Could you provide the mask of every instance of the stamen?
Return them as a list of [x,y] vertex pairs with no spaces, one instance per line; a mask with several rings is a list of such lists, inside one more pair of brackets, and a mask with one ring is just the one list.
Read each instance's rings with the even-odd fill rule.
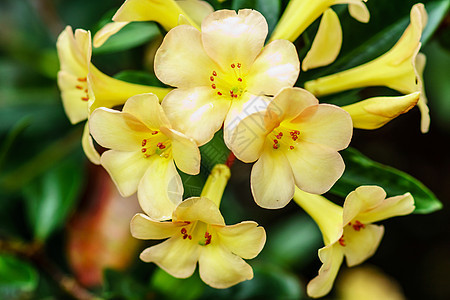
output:
[[217,76],[217,72],[215,71],[212,72],[213,76]]
[[142,142],[142,147],[143,147],[147,144],[147,140],[145,138]]
[[76,88],[82,90],[84,88],[82,86],[78,85],[77,84]]
[[341,246],[345,247],[346,246],[345,241],[343,235],[342,235],[340,239],[338,241]]
[[294,148],[295,147],[291,145],[289,148],[291,149],[289,150],[293,150]]
[[237,68],[241,68],[241,63],[238,63],[237,66]]
[[216,89],[216,85],[214,84],[213,84],[210,86],[214,89]]
[[81,78],[77,78],[78,81],[82,82],[86,82],[87,80],[87,78],[85,77]]
[[210,78],[210,81],[214,81],[214,77],[212,75]]
[[240,78],[236,79],[240,82],[242,82],[242,78]]
[[143,153],[144,153],[148,150],[146,148],[142,148],[141,151]]
[[216,93],[220,96],[223,94],[220,92]]
[[154,131],[153,130],[152,135],[155,135],[159,133],[158,131]]
[[357,220],[356,219],[355,224],[351,225],[352,226],[354,230],[359,231],[361,230],[359,229],[364,229],[365,227],[365,225],[360,222]]
[[274,144],[273,147],[273,149],[278,149],[279,148],[278,144]]
[[231,64],[231,68],[235,68],[235,64],[233,64],[235,63]]
[[89,97],[82,97],[81,100],[86,101],[90,100],[89,99]]

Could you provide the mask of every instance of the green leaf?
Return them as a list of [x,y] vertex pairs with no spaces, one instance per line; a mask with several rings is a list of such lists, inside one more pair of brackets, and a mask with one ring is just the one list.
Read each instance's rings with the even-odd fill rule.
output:
[[101,47],[93,49],[93,55],[100,54],[112,53],[127,50],[144,44],[153,39],[160,34],[157,24],[146,22],[132,22],[124,27],[118,32],[109,38]]
[[339,196],[344,197],[361,185],[377,185],[385,189],[389,196],[395,196],[410,192],[414,198],[416,208],[414,213],[425,214],[433,212],[442,208],[442,204],[430,190],[419,181],[408,174],[391,167],[371,160],[363,155],[358,151],[352,148],[349,148],[341,152],[343,158],[346,164],[346,169],[343,175],[333,187],[330,192]]
[[425,8],[428,14],[428,21],[421,38],[422,44],[426,44],[442,22],[448,13],[450,6],[450,0],[443,0],[441,1],[433,1],[425,5]]
[[34,236],[37,240],[44,240],[50,236],[53,232],[64,224],[69,214],[72,210],[80,194],[83,183],[84,167],[82,157],[75,157],[64,161],[49,170],[39,177],[34,180],[24,188],[24,194],[28,219],[31,228],[32,228]]
[[104,283],[103,287],[104,289],[103,293],[105,299],[114,299],[135,300],[148,299],[147,291],[145,287],[142,283],[137,281],[129,274],[110,269],[106,269],[104,272]]
[[232,3],[232,9],[236,10],[248,8],[252,8],[260,12],[266,19],[268,23],[269,27],[269,37],[276,24],[279,18],[280,14],[280,0],[234,0]]
[[205,285],[200,279],[197,274],[185,279],[179,279],[172,276],[167,273],[161,269],[157,269],[154,273],[151,279],[151,285],[152,289],[164,296],[164,299],[171,299],[175,300],[179,299],[190,300],[198,299],[203,292]]
[[0,299],[24,299],[29,298],[30,294],[36,289],[39,278],[37,271],[29,264],[13,256],[5,254],[0,254]]
[[201,168],[207,172],[208,174],[216,164],[224,164],[226,161],[230,152],[224,142],[223,137],[223,130],[219,130],[214,136],[212,140],[206,144],[200,147],[201,157]]
[[156,86],[163,86],[163,84],[159,81],[155,75],[148,72],[142,71],[130,70],[126,70],[118,73],[119,74],[114,75],[114,78],[124,81],[132,83],[145,85]]

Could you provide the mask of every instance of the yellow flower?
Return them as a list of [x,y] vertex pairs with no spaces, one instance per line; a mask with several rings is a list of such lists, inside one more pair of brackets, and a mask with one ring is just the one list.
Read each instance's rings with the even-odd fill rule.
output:
[[114,22],[106,24],[103,28],[98,31],[94,37],[94,46],[99,47],[111,36],[120,30],[130,22],[137,21],[156,21],[167,31],[181,24],[188,24],[199,28],[198,24],[200,24],[205,17],[214,11],[211,5],[205,1],[193,0],[127,0],[119,9],[113,17]]
[[111,149],[103,153],[101,157],[101,163],[111,176],[122,196],[129,196],[137,191],[139,202],[143,210],[154,219],[167,219],[171,217],[173,209],[182,201],[183,185],[175,166],[174,161],[180,170],[189,174],[195,174],[199,173],[200,155],[196,142],[181,133],[173,130],[162,109],[156,96],[152,94],[142,94],[131,97],[125,104],[122,112],[106,108],[96,109],[92,114],[89,121],[91,134],[101,146]]
[[411,22],[397,43],[385,54],[367,63],[351,69],[314,80],[306,82],[305,88],[317,96],[322,96],[350,89],[371,86],[385,86],[406,94],[421,91],[421,96],[418,105],[422,113],[422,123],[421,128],[422,132],[427,132],[429,127],[429,120],[428,111],[421,75],[425,63],[424,56],[418,53],[421,45],[420,40],[422,33],[427,21],[427,15],[425,10],[423,4],[417,4],[412,7],[410,18]]
[[231,139],[227,141],[227,145],[239,159],[245,162],[251,162],[258,160],[253,167],[251,175],[251,186],[253,195],[258,205],[267,208],[279,208],[284,206],[293,198],[295,185],[308,192],[319,194],[326,192],[340,177],[344,170],[344,163],[338,151],[348,147],[352,134],[352,122],[349,114],[339,107],[328,104],[319,104],[317,99],[310,93],[300,88],[285,88],[269,103],[266,110],[255,113],[243,119],[237,126]]
[[[60,89],[64,108],[67,115],[71,123],[74,124],[87,119],[90,113],[97,107],[111,107],[122,104],[130,97],[137,94],[153,92],[159,97],[163,97],[171,90],[166,88],[154,87],[128,83],[110,77],[102,73],[90,62],[92,53],[90,32],[85,30],[77,29],[74,35],[71,27],[67,26],[63,32],[58,36],[57,47],[60,64],[60,70],[58,73],[58,85]],[[94,147],[86,124],[82,140],[83,148],[86,154],[91,161],[98,164],[99,156]]]
[[243,259],[251,259],[257,256],[264,246],[266,238],[265,230],[256,223],[251,221],[246,221],[230,226],[226,226],[218,207],[223,190],[230,175],[227,167],[223,165],[216,166],[206,184],[201,196],[187,199],[178,205],[175,210],[171,222],[157,222],[143,214],[138,214],[131,220],[131,231],[133,236],[140,239],[168,239],[160,244],[146,249],[141,253],[140,258],[146,262],[153,262],[173,276],[179,278],[186,278],[192,275],[198,261],[200,277],[203,281],[214,288],[227,288],[242,281],[252,279],[253,275],[252,268]]
[[232,130],[240,113],[254,108],[244,108],[252,105],[254,97],[261,95],[275,95],[281,88],[294,86],[299,73],[299,61],[295,47],[291,42],[277,39],[263,48],[268,29],[267,22],[259,12],[253,10],[245,9],[238,12],[227,10],[216,11],[205,18],[202,24],[201,32],[191,26],[181,25],[169,31],[155,57],[155,74],[162,82],[178,88],[167,95],[162,104],[175,129],[185,132],[201,145],[209,141],[225,120],[225,138],[227,138],[228,130]]
[[367,99],[350,105],[344,106],[341,108],[349,113],[352,119],[354,128],[365,129],[376,129],[384,125],[401,114],[405,113],[415,106],[419,100],[420,96],[420,91],[403,96],[395,97],[376,97]]
[[305,29],[324,13],[330,6],[338,4],[349,4],[349,12],[354,18],[361,22],[368,23],[370,15],[364,3],[368,0],[291,0],[285,10],[273,32],[270,40],[281,39],[286,39],[290,41],[294,41],[303,33]]
[[296,188],[294,199],[316,222],[322,233],[325,245],[318,253],[320,259],[323,264],[319,271],[318,276],[311,280],[307,287],[307,292],[310,297],[321,297],[325,295],[331,290],[333,283],[345,256],[347,264],[350,267],[360,264],[374,254],[380,243],[384,232],[384,226],[371,224],[395,216],[407,215],[414,211],[414,200],[410,193],[394,197],[386,198],[386,192],[379,186],[361,186],[347,196],[343,208],[329,201],[322,196],[310,194]]

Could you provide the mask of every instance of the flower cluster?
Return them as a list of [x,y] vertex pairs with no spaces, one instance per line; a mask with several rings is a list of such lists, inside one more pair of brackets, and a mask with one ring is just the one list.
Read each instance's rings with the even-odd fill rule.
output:
[[[219,209],[222,195],[231,172],[226,165],[217,165],[211,172],[200,196],[183,200],[183,185],[179,171],[192,175],[200,173],[201,158],[199,147],[208,143],[217,131],[223,128],[224,142],[235,157],[246,163],[255,162],[251,173],[251,191],[256,202],[261,207],[275,209],[285,207],[292,198],[316,221],[323,234],[325,246],[318,251],[323,264],[318,275],[308,286],[309,296],[320,297],[329,292],[344,256],[349,266],[359,264],[374,253],[383,235],[383,227],[370,224],[390,217],[410,213],[415,209],[411,194],[389,198],[381,187],[363,185],[348,195],[342,209],[319,195],[328,192],[344,172],[345,164],[339,152],[349,146],[354,128],[377,129],[418,104],[422,114],[422,132],[428,131],[429,120],[421,74],[425,60],[419,52],[421,35],[426,22],[426,13],[422,4],[416,4],[411,11],[411,22],[396,45],[385,54],[361,66],[307,82],[305,88],[295,87],[300,71],[299,56],[293,42],[317,18],[322,17],[315,39],[301,66],[304,71],[330,64],[336,59],[342,45],[342,29],[332,5],[347,3],[351,16],[362,22],[369,22],[369,11],[362,0],[291,0],[267,44],[268,24],[261,13],[252,9],[214,11],[205,1],[126,0],[110,22],[94,36],[94,46],[99,46],[131,21],[155,21],[168,31],[154,58],[154,75],[169,88],[131,84],[105,75],[91,63],[91,37],[88,31],[67,27],[60,36],[57,44],[61,67],[58,78],[65,110],[72,124],[87,119],[82,141],[85,153],[92,162],[100,164],[106,169],[122,195],[129,196],[136,193],[144,214],[137,214],[131,222],[131,234],[138,239],[168,239],[160,244],[146,249],[141,255],[142,261],[153,262],[173,276],[181,278],[191,277],[198,261],[200,278],[214,288],[225,288],[252,278],[252,269],[243,259],[255,258],[263,248],[266,238],[264,229],[251,220],[227,227]],[[317,97],[350,89],[376,85],[386,86],[401,92],[404,96],[371,98],[343,107],[318,102]],[[107,151],[100,155],[95,148],[92,138]]]

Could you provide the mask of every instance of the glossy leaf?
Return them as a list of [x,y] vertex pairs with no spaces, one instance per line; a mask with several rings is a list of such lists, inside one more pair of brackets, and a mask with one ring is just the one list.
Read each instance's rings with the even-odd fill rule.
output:
[[171,299],[175,300],[179,299],[190,300],[198,299],[203,292],[205,285],[200,279],[197,273],[190,277],[185,279],[180,279],[173,277],[161,269],[157,269],[154,273],[151,279],[151,285],[152,289],[156,291],[160,294],[164,296],[164,299]]
[[414,198],[416,208],[414,213],[425,214],[433,212],[442,208],[442,204],[430,190],[418,180],[408,174],[394,168],[374,161],[368,158],[355,149],[349,148],[341,152],[346,164],[346,169],[343,175],[329,192],[344,197],[361,185],[376,185],[380,186],[386,190],[388,196],[395,196],[410,192]]
[[0,299],[8,299],[12,300],[17,299],[24,299],[29,298],[30,294],[36,289],[39,279],[39,275],[32,265],[13,256],[5,254],[0,254]]

